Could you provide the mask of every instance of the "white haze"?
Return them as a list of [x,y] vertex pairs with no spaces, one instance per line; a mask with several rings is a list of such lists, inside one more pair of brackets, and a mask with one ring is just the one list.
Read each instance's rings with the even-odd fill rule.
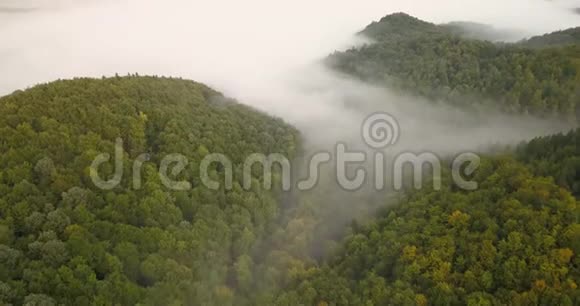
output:
[[[440,151],[473,149],[489,143],[508,143],[564,129],[564,125],[522,117],[514,118],[496,114],[476,115],[464,113],[415,98],[405,97],[338,76],[320,67],[317,61],[335,50],[343,49],[358,42],[351,35],[372,21],[390,13],[403,11],[428,21],[439,23],[457,20],[466,20],[491,24],[499,28],[521,30],[521,38],[579,25],[579,18],[559,4],[540,0],[502,0],[383,1],[368,0],[343,2],[326,0],[314,2],[301,0],[280,2],[256,0],[236,1],[125,0],[89,1],[0,1],[0,95],[54,79],[82,76],[96,77],[132,73],[181,77],[205,83],[243,102],[283,118],[299,127],[311,143],[332,143],[338,140],[346,141],[357,137],[362,119],[372,111],[383,110],[394,113],[402,127],[401,144],[403,149],[414,150],[426,149]],[[363,111],[349,107],[355,105],[366,105]],[[27,9],[17,14],[12,7]]]

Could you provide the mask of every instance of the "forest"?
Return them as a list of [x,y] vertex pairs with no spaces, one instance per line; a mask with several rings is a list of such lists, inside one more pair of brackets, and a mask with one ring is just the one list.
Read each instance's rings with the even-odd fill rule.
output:
[[[308,192],[281,191],[279,172],[275,172],[274,189],[262,187],[263,173],[253,170],[251,188],[242,188],[243,160],[252,153],[280,153],[292,160],[304,158],[304,138],[298,130],[283,120],[244,105],[201,83],[177,78],[134,75],[63,80],[41,84],[0,97],[0,305],[54,306],[59,305],[312,305],[316,306],[361,305],[580,305],[580,206],[580,129],[539,137],[496,151],[482,152],[482,161],[472,178],[480,183],[477,191],[464,191],[454,183],[448,170],[443,173],[441,190],[427,188],[394,194],[337,191],[325,182]],[[576,28],[509,43],[494,40],[500,34],[480,24],[467,23],[433,24],[399,12],[372,23],[359,33],[373,40],[369,44],[330,54],[324,63],[337,72],[384,87],[478,112],[489,108],[509,114],[523,114],[564,121],[577,127],[580,117],[580,37]],[[109,191],[98,187],[91,181],[91,163],[100,153],[114,154],[117,139],[122,139],[122,181]],[[223,153],[233,161],[234,187],[211,190],[201,183],[199,165],[209,153]],[[158,175],[163,157],[178,151],[190,161],[185,170],[171,175],[173,179],[186,181],[193,187],[183,191],[167,189]],[[217,162],[210,167],[210,177],[222,182],[227,172]],[[100,166],[99,175],[105,179],[115,174],[113,161]],[[142,181],[136,188],[134,162],[145,154],[148,159],[138,171]],[[350,207],[368,207],[354,213]],[[350,201],[346,207],[336,203]]]
[[335,257],[320,266],[306,270],[294,280],[292,290],[283,293],[279,298],[280,305],[577,305],[580,297],[577,283],[580,277],[577,254],[580,249],[580,227],[577,222],[578,214],[577,200],[567,191],[555,184],[552,178],[535,176],[522,164],[510,157],[498,157],[485,160],[477,175],[481,186],[476,192],[461,192],[451,184],[440,191],[426,190],[412,194],[395,206],[383,212],[377,220],[363,226],[354,225],[350,234],[346,236]]
[[[232,303],[233,293],[231,287],[244,286],[248,281],[253,244],[267,232],[279,209],[275,195],[256,184],[249,190],[242,189],[241,183],[235,182],[232,190],[210,191],[199,182],[199,163],[208,152],[221,152],[232,158],[239,172],[239,163],[247,155],[254,152],[296,154],[299,141],[296,130],[279,120],[227,99],[204,85],[179,79],[129,76],[104,79],[78,79],[45,84],[0,98],[0,166],[0,301],[4,304],[29,305],[133,305],[146,302],[152,305],[176,305],[173,300],[197,304],[226,305]],[[100,152],[113,152],[116,137],[124,139],[124,172],[130,174],[134,158],[148,151],[151,160],[143,166],[141,189],[132,188],[132,176],[126,174],[118,188],[107,191],[96,188],[87,174],[92,159]],[[184,153],[190,161],[189,168],[180,174],[195,187],[191,191],[168,192],[157,176],[159,157],[172,152]],[[112,165],[104,165],[101,170],[103,178],[112,173]],[[218,178],[222,172],[215,164],[212,172]]]
[[519,43],[506,44],[468,38],[456,29],[461,26],[437,25],[423,21],[402,13],[397,13],[370,24],[360,34],[375,40],[371,44],[332,54],[327,60],[330,66],[339,71],[377,84],[415,93],[433,100],[441,100],[464,107],[473,108],[491,107],[509,113],[526,113],[541,116],[564,116],[573,122],[579,117],[580,69],[580,53],[578,28],[533,38]]
[[530,38],[519,43],[521,45],[527,47],[537,48],[541,48],[557,46],[568,46],[580,43],[580,27],[578,27],[555,32],[547,34],[540,36]]

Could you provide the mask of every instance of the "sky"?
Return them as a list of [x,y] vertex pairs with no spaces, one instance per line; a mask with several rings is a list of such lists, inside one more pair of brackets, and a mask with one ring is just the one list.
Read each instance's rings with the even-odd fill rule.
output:
[[[391,13],[402,11],[431,22],[472,21],[491,24],[498,28],[518,30],[523,37],[580,25],[580,18],[569,9],[573,1],[513,0],[438,0],[362,0],[356,1],[318,0],[275,1],[257,0],[233,1],[166,0],[162,1],[140,0],[17,0],[0,0],[0,95],[52,80],[84,76],[95,77],[132,73],[181,77],[205,83],[229,96],[285,119],[310,134],[312,143],[328,139],[329,143],[358,129],[361,120],[372,110],[396,112],[409,131],[408,143],[424,138],[443,147],[449,147],[449,143],[458,137],[467,149],[489,140],[499,138],[509,142],[562,128],[554,123],[518,118],[508,127],[497,113],[477,126],[469,113],[461,115],[471,127],[459,129],[444,116],[457,111],[434,106],[426,101],[413,101],[415,108],[405,107],[411,98],[396,96],[387,91],[342,78],[317,65],[317,61],[334,51],[360,43],[353,35],[371,22]],[[343,106],[348,99],[369,107],[367,112],[356,112]],[[441,135],[441,139],[423,134],[426,127]]]
[[0,80],[0,95],[40,82],[76,76],[97,76],[131,72],[180,76],[197,80],[224,88],[234,94],[246,96],[235,87],[252,87],[242,81],[253,74],[269,78],[314,60],[352,43],[351,35],[372,21],[390,13],[403,11],[423,19],[437,23],[458,20],[465,20],[489,23],[501,28],[519,29],[525,34],[537,34],[578,25],[580,17],[562,8],[567,0],[551,2],[539,0],[480,1],[466,0],[422,0],[408,1],[392,0],[332,1],[328,0],[308,1],[270,1],[262,0],[228,1],[169,0],[165,1],[135,0],[0,0],[0,7],[38,9],[27,13],[5,13],[0,16],[0,64],[3,70]]

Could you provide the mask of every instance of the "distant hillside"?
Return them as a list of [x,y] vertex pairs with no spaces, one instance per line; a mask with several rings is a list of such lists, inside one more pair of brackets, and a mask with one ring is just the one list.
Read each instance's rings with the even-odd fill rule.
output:
[[[374,43],[342,52],[337,52],[329,57],[328,64],[339,71],[379,84],[411,92],[437,100],[443,100],[459,105],[470,107],[484,104],[511,113],[529,113],[546,116],[557,114],[573,119],[580,113],[580,45],[574,45],[564,48],[536,49],[510,44],[495,44],[491,42],[466,38],[452,30],[447,26],[438,26],[401,13],[385,16],[381,21],[372,23],[361,33],[375,39]],[[565,33],[576,33],[574,29]]]
[[438,25],[424,21],[404,13],[396,13],[385,16],[377,22],[373,22],[367,26],[364,30],[359,33],[375,40],[379,40],[407,39],[427,34],[436,36],[445,35],[455,35],[466,38],[494,41],[508,41],[513,40],[516,36],[509,31],[497,29],[489,25],[471,22],[452,22]]
[[572,28],[547,34],[540,36],[533,37],[524,41],[520,42],[519,44],[526,47],[538,48],[545,47],[554,47],[572,45],[576,45],[580,44],[580,27],[575,27],[577,28]]
[[[368,224],[353,223],[346,237],[335,248],[334,255],[307,269],[296,268],[291,283],[278,293],[276,305],[579,305],[580,254],[580,228],[578,221],[580,210],[577,200],[579,184],[579,129],[569,133],[535,139],[502,156],[482,156],[481,164],[472,177],[478,184],[478,189],[467,192],[455,185],[447,173],[441,180],[444,187],[440,190],[409,191],[397,205],[388,207]],[[477,107],[482,103],[509,112],[563,117],[575,121],[580,101],[580,48],[576,46],[536,49],[514,44],[498,44],[480,40],[485,27],[475,24],[437,26],[401,13],[387,16],[367,27],[362,33],[374,39],[374,43],[334,54],[328,58],[328,64],[339,71],[376,84],[467,107]],[[470,27],[475,34],[470,36],[465,29]]]
[[408,39],[417,35],[432,34],[434,35],[441,34],[441,28],[437,27],[437,25],[423,21],[404,13],[396,13],[383,17],[380,21],[369,24],[364,30],[358,33],[379,41],[389,40]]
[[505,42],[512,41],[518,39],[518,34],[513,31],[498,29],[486,24],[483,24],[471,22],[452,22],[448,23],[439,25],[450,33],[466,38],[473,39],[485,40],[495,42]]
[[[204,85],[186,80],[150,77],[116,77],[103,79],[77,79],[44,84],[0,98],[0,305],[231,305],[235,289],[246,285],[245,270],[249,268],[255,242],[268,231],[269,224],[277,215],[276,194],[255,184],[250,190],[242,189],[238,175],[231,190],[209,190],[200,183],[199,167],[201,160],[209,153],[222,153],[233,161],[236,173],[240,174],[240,163],[251,153],[280,153],[292,157],[297,145],[297,132],[282,121],[232,101]],[[111,190],[98,189],[89,177],[89,167],[99,153],[115,154],[114,144],[117,138],[123,139],[123,177],[119,185]],[[190,162],[177,177],[172,175],[171,164],[168,173],[172,179],[190,183],[192,188],[176,191],[163,184],[159,172],[160,162],[168,154],[180,154]],[[114,164],[111,160],[98,169],[103,180],[112,177]],[[209,175],[224,182],[224,168],[214,163],[209,169]],[[144,162],[141,170],[134,168],[135,162],[143,152],[151,159]],[[133,178],[141,176],[136,188]]]

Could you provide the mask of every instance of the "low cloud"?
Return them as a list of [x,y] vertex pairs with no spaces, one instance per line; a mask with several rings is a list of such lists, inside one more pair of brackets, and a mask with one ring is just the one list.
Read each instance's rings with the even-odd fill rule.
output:
[[554,3],[543,1],[439,1],[436,6],[430,1],[363,1],[356,4],[331,1],[298,1],[281,3],[259,0],[236,2],[220,0],[210,2],[173,0],[165,1],[55,1],[20,2],[20,8],[36,8],[25,14],[2,14],[0,20],[0,66],[4,69],[0,81],[0,96],[42,82],[81,76],[97,77],[133,73],[182,77],[205,83],[243,102],[283,118],[299,127],[310,143],[318,145],[358,137],[362,120],[373,111],[389,111],[399,119],[402,129],[401,149],[419,149],[448,150],[475,148],[490,142],[511,142],[562,129],[560,124],[521,117],[508,119],[499,114],[470,114],[416,98],[403,96],[334,74],[319,65],[319,60],[334,51],[359,43],[352,35],[372,21],[392,12],[403,11],[429,21],[440,23],[456,20],[468,20],[490,24],[499,28],[522,29],[521,37],[573,26],[578,20],[571,12]]

